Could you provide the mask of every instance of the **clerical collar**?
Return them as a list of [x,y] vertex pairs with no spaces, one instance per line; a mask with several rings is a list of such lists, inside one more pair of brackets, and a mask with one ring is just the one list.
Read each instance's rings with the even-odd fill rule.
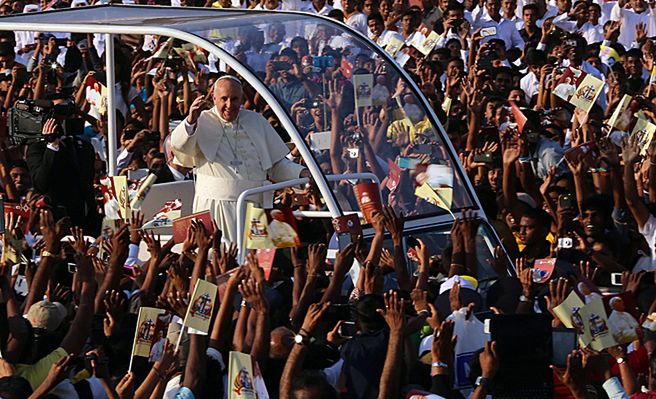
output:
[[[218,110],[215,105],[215,107],[212,108],[212,112],[216,114],[216,115],[223,124],[231,125],[238,121],[239,115],[232,121],[228,121],[223,118],[218,111]],[[241,108],[240,111],[241,113]]]

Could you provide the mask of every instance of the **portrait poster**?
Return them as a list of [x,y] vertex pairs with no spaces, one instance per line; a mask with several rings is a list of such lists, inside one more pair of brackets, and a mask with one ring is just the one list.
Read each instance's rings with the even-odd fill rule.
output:
[[633,113],[629,107],[633,97],[625,94],[619,103],[616,107],[608,122],[608,124],[612,129],[616,129],[620,131],[627,131],[631,122],[633,118]]
[[300,246],[301,242],[299,235],[295,217],[291,208],[278,208],[276,209],[269,209],[265,210],[268,222],[268,235],[271,242],[275,248],[290,248]]
[[571,104],[588,112],[590,111],[600,93],[602,92],[604,85],[603,81],[589,74],[581,73],[585,75],[583,80],[579,84],[569,101]]
[[631,133],[632,140],[634,136],[638,143],[640,150],[640,155],[645,156],[650,144],[656,131],[656,125],[653,124],[645,119],[639,118],[636,123]]
[[352,81],[355,93],[355,104],[356,108],[363,107],[372,106],[372,92],[374,83],[373,74],[356,74],[352,76]]
[[391,35],[386,44],[385,49],[392,57],[395,57],[397,54],[405,44],[403,40],[399,39],[396,35]]
[[165,313],[165,310],[156,308],[146,307],[141,307],[139,311],[134,340],[133,345],[132,356],[149,357],[152,344],[155,336],[157,322],[159,316]]

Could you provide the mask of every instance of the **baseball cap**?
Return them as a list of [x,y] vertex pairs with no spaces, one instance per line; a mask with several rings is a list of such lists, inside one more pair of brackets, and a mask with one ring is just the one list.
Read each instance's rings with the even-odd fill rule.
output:
[[60,302],[51,302],[47,300],[43,300],[32,305],[25,316],[27,319],[35,329],[42,329],[50,333],[54,332],[61,325],[67,314],[66,308]]

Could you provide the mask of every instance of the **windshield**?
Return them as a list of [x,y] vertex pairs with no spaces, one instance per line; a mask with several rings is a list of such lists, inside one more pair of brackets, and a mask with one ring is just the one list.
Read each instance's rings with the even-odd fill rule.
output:
[[[380,50],[334,23],[298,14],[244,14],[240,13],[238,18],[221,18],[221,27],[193,32],[218,45],[250,68],[270,89],[292,119],[323,172],[328,175],[367,172],[375,174],[380,181],[382,203],[391,205],[408,216],[423,216],[448,212],[443,207],[457,210],[474,205],[438,128],[428,115],[423,104],[399,72],[398,66],[381,57]],[[359,211],[357,180],[332,182],[332,189],[343,211]],[[402,63],[405,55],[399,54],[396,61]]]

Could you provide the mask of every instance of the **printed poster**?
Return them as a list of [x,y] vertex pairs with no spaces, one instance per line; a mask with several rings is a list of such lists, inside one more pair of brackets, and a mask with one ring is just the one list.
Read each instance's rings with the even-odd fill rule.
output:
[[[9,220],[10,214],[13,214],[14,221],[19,224],[18,226],[25,236],[29,229],[28,223],[30,219],[31,214],[31,210],[27,204],[11,204],[5,202],[3,207],[4,209],[4,217]],[[2,227],[4,230],[4,222]]]
[[112,176],[110,177],[115,197],[118,203],[118,210],[120,218],[126,220],[130,220],[131,216],[130,204],[129,197],[127,177],[125,176]]
[[395,35],[390,35],[390,37],[386,46],[385,45],[385,50],[394,58],[404,45],[404,41],[399,38]]
[[605,308],[602,300],[598,299],[587,304],[581,309],[580,314],[585,328],[583,329],[586,340],[590,339],[590,345],[592,349],[599,351],[617,344],[610,330]]
[[605,304],[607,304],[606,308],[609,312],[608,319],[609,328],[614,340],[620,345],[628,344],[638,339],[638,331],[640,327],[637,318],[639,316],[632,293],[626,292],[618,295],[606,296],[603,299]]
[[250,355],[234,351],[229,352],[229,367],[228,382],[229,390],[228,399],[257,399],[255,387],[253,367],[253,362]]
[[217,295],[217,286],[207,281],[200,279],[198,279],[182,325],[207,333],[209,330],[212,313]]
[[625,94],[622,98],[620,102],[615,109],[608,122],[608,124],[612,129],[616,129],[620,131],[628,131],[630,125],[633,119],[633,111],[629,107],[633,97]]
[[372,106],[372,92],[374,83],[373,74],[357,74],[352,76],[352,81],[355,92],[355,104],[356,108],[363,107]]
[[422,23],[414,34],[411,40],[410,44],[419,51],[426,57],[434,48],[436,46],[440,36],[428,26]]
[[132,356],[149,357],[151,352],[151,348],[155,335],[157,322],[159,316],[164,314],[165,310],[156,308],[146,307],[142,307],[140,308],[136,327],[135,336],[133,345]]
[[[318,151],[326,150],[330,149],[331,141],[331,131],[325,131],[321,132],[310,133],[310,141],[311,149]],[[358,76],[360,75],[355,75]]]
[[452,198],[452,189],[441,190],[441,194],[445,196],[443,199],[441,195],[439,195],[428,183],[424,183],[415,189],[415,195],[418,197],[423,199],[433,205],[437,206],[446,210],[450,211],[450,207]]
[[288,208],[281,208],[268,210],[266,212],[268,219],[268,229],[269,237],[275,248],[285,248],[298,247],[301,243],[296,222],[292,209]]
[[257,249],[256,254],[258,261],[258,265],[263,269],[266,282],[269,281],[274,260],[276,252],[276,248],[268,248],[266,249]]
[[656,125],[653,124],[645,119],[639,118],[636,123],[631,133],[632,139],[635,134],[640,150],[640,155],[645,155],[656,131]]
[[371,223],[373,220],[373,215],[377,212],[382,212],[382,201],[379,189],[378,184],[370,182],[356,184],[353,189],[360,208],[367,223]]
[[567,68],[561,77],[553,92],[557,96],[582,109],[588,113],[604,86],[603,82],[595,77],[577,69],[571,68]]

